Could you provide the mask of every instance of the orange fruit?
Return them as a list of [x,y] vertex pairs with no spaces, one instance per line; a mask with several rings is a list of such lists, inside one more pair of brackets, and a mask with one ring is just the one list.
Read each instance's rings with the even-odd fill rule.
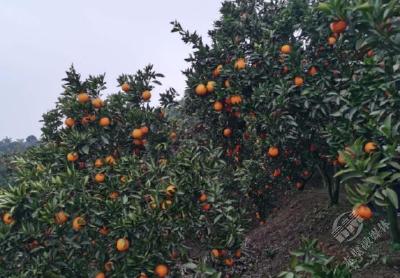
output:
[[246,60],[244,58],[240,58],[235,62],[234,67],[237,70],[241,70],[245,68],[246,66]]
[[218,258],[220,255],[220,251],[217,249],[212,249],[211,251],[211,255],[216,258]]
[[290,54],[292,50],[291,46],[287,44],[286,44],[282,46],[280,50],[282,52],[280,53],[286,54]]
[[328,44],[332,46],[337,42],[335,41],[337,41],[335,37],[331,36],[328,38]]
[[70,162],[76,162],[74,161],[78,160],[79,156],[78,153],[74,152],[70,152],[72,153],[68,153],[67,156],[67,160]]
[[123,83],[121,87],[122,91],[127,92],[130,90],[130,85],[129,84],[125,82],[126,83]]
[[105,263],[104,268],[107,272],[108,272],[112,271],[113,267],[113,262],[111,261],[109,261]]
[[106,127],[110,125],[110,119],[107,117],[102,117],[99,122],[99,125],[103,127]]
[[199,96],[203,96],[207,94],[207,88],[204,84],[200,84],[198,85],[197,85],[195,89],[195,93]]
[[367,142],[364,147],[364,152],[369,153],[371,153],[377,150],[377,144],[374,142]]
[[74,126],[75,124],[75,120],[72,118],[67,118],[64,123],[65,123],[66,126],[70,128]]
[[68,216],[64,211],[60,211],[56,213],[54,217],[55,218],[55,222],[57,225],[61,225],[67,222],[68,218]]
[[116,163],[116,159],[111,155],[108,156],[104,159],[107,164],[110,165],[115,165]]
[[240,258],[241,256],[241,250],[239,249],[238,248],[235,252],[235,256],[236,258]]
[[222,111],[223,107],[223,105],[220,101],[216,101],[215,103],[214,101],[213,107],[216,112],[218,112]]
[[101,159],[96,159],[95,162],[95,167],[98,168],[102,167],[104,164],[103,165],[103,160]]
[[119,239],[118,239],[116,243],[116,247],[117,251],[122,252],[124,252],[128,250],[129,248],[129,244],[130,246],[129,240],[125,238],[121,238]]
[[92,122],[96,120],[96,115],[92,114],[94,115],[90,115],[88,116],[90,121],[92,121]]
[[92,100],[92,105],[93,107],[98,109],[102,107],[104,104],[103,100],[99,98],[96,98]]
[[166,189],[166,193],[168,196],[172,196],[176,193],[177,189],[175,185],[169,185]]
[[4,212],[2,219],[4,224],[9,225],[13,223],[14,221],[14,220],[11,214],[6,212],[5,214]]
[[224,137],[231,137],[232,133],[232,129],[229,128],[225,128],[223,131],[223,132]]
[[110,193],[109,196],[110,199],[115,201],[116,200],[118,199],[119,195],[119,193],[115,191],[114,191]]
[[304,79],[302,77],[298,76],[296,76],[294,80],[295,86],[297,87],[301,87],[304,83]]
[[368,206],[364,205],[359,205],[359,206],[354,208],[352,214],[356,217],[358,217],[362,219],[367,220],[371,219],[373,217],[373,213],[371,209]]
[[201,193],[198,199],[200,202],[204,202],[207,201],[208,197],[205,193]]
[[224,264],[227,266],[232,267],[234,263],[234,260],[231,258],[227,258],[224,260]]
[[239,95],[234,95],[230,97],[230,101],[232,105],[240,104],[242,101],[242,97]]
[[82,229],[86,224],[86,222],[84,218],[78,216],[73,219],[72,226],[73,230],[78,231]]
[[95,277],[96,278],[106,278],[105,274],[102,272],[98,272]]
[[317,67],[313,66],[311,66],[308,71],[308,74],[311,76],[315,76],[318,72],[318,71]]
[[146,126],[142,126],[140,129],[143,135],[144,135],[148,134],[149,130],[150,129]]
[[273,147],[269,147],[268,151],[268,155],[271,157],[277,157],[279,155],[279,151],[278,147],[272,146]]
[[143,133],[141,129],[134,129],[131,134],[131,136],[135,139],[142,139],[143,135]]
[[223,67],[222,65],[218,65],[213,71],[213,77],[219,77],[221,73]]
[[105,181],[105,174],[101,173],[99,173],[95,175],[95,180],[97,183],[101,183]]
[[109,233],[109,229],[107,227],[103,226],[99,229],[99,233],[104,236],[107,236]]
[[346,21],[342,20],[337,21],[333,22],[330,24],[330,28],[333,33],[339,34],[343,32],[344,32],[347,27],[347,25]]
[[201,207],[203,211],[207,211],[211,209],[211,205],[208,203],[206,203],[201,206]]
[[208,93],[213,93],[215,90],[215,82],[213,81],[208,81],[206,87]]
[[142,99],[145,101],[149,101],[151,97],[151,92],[148,90],[144,90],[146,91],[142,92]]
[[163,278],[167,276],[169,272],[168,266],[167,266],[164,264],[158,264],[155,269],[154,272],[154,274],[158,277]]
[[83,104],[89,101],[90,99],[89,95],[86,93],[80,93],[79,95],[78,93],[77,99],[79,103]]
[[281,171],[278,167],[278,169],[275,169],[273,173],[273,177],[279,177],[281,175]]

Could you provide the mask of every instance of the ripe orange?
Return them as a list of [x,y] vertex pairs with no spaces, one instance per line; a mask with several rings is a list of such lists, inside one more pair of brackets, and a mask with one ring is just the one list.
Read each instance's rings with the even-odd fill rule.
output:
[[104,104],[103,100],[99,98],[96,98],[92,100],[92,103],[93,107],[98,109],[102,107]]
[[95,162],[95,167],[98,168],[102,167],[104,164],[103,165],[103,160],[101,159],[96,159]]
[[213,105],[214,110],[217,112],[218,112],[222,111],[223,107],[223,105],[220,101],[216,101]]
[[171,197],[172,196],[176,193],[177,189],[175,185],[169,185],[166,189],[166,194]]
[[223,67],[222,65],[218,65],[213,71],[213,77],[219,77],[221,73]]
[[134,145],[139,146],[145,145],[144,144],[144,143],[142,139],[134,139],[133,141]]
[[215,90],[215,85],[216,85],[215,81],[208,81],[206,87],[208,93],[213,93]]
[[107,164],[111,166],[116,164],[116,159],[111,155],[108,156],[104,159]]
[[54,217],[55,218],[55,222],[57,225],[61,225],[67,222],[68,218],[68,216],[64,211],[60,211],[56,213]]
[[201,207],[203,211],[207,211],[211,209],[211,205],[208,203],[206,203],[201,206]]
[[346,21],[342,20],[338,20],[340,21],[333,22],[330,24],[330,28],[333,33],[339,34],[343,32],[344,32],[347,27],[347,25]]
[[106,127],[110,125],[110,119],[107,117],[102,117],[99,122],[99,125],[103,127]]
[[5,214],[4,212],[2,219],[4,224],[9,225],[13,223],[14,221],[13,216],[12,218],[11,214],[6,212]]
[[371,209],[368,206],[364,205],[359,205],[359,206],[354,208],[352,214],[356,217],[358,217],[362,219],[367,220],[371,219],[373,217],[373,213]]
[[277,147],[271,146],[273,147],[269,147],[268,151],[268,155],[271,157],[277,157],[279,155],[279,151],[278,147]]
[[129,240],[125,238],[121,238],[119,239],[118,239],[116,243],[116,247],[117,251],[122,252],[124,252],[128,250],[129,248],[129,244],[130,246]]
[[78,153],[74,152],[70,152],[72,153],[68,153],[67,156],[67,160],[70,162],[76,162],[74,161],[78,160],[79,156]]
[[98,272],[95,277],[96,278],[106,278],[105,274],[102,272]]
[[227,258],[224,260],[224,264],[229,267],[232,267],[234,263],[234,260],[231,258]]
[[208,197],[205,193],[201,193],[199,197],[199,201],[202,202],[203,202],[207,201]]
[[134,129],[131,134],[131,136],[135,139],[142,139],[143,135],[143,133],[141,129]]
[[199,96],[203,96],[207,94],[207,88],[204,84],[200,84],[198,85],[197,85],[195,89],[195,93]]
[[142,99],[145,101],[149,101],[151,97],[151,92],[149,90],[145,90],[142,94]]
[[140,129],[143,135],[144,135],[148,134],[149,130],[150,129],[146,126],[142,126]]
[[99,229],[99,233],[104,236],[107,236],[109,233],[109,229],[107,227],[103,226]]
[[278,169],[275,169],[273,173],[273,177],[279,177],[281,175],[281,171],[278,167]]
[[336,41],[337,41],[335,37],[331,36],[328,38],[328,45],[332,45],[331,46],[335,45]]
[[377,145],[375,142],[367,142],[364,147],[364,152],[368,153],[372,153],[372,152],[376,151],[378,146]]
[[171,140],[175,141],[177,137],[177,136],[176,132],[171,132],[169,136]]
[[318,71],[317,67],[313,66],[311,66],[308,71],[308,74],[311,76],[315,76],[318,72]]
[[301,87],[304,83],[304,79],[302,77],[298,76],[296,76],[294,80],[295,86],[297,87]]
[[168,266],[167,266],[163,264],[158,264],[160,265],[157,265],[154,271],[154,274],[158,277],[163,278],[167,276],[169,272]]
[[235,252],[235,256],[236,258],[240,258],[241,256],[241,250],[239,249],[238,248]]
[[232,105],[240,104],[242,101],[242,97],[239,95],[234,95],[230,97],[230,101]]
[[114,201],[118,199],[119,195],[119,193],[115,191],[114,191],[109,194],[109,198]]
[[224,137],[231,137],[232,133],[232,129],[229,128],[225,128],[223,131],[223,132]]
[[220,255],[220,251],[217,249],[212,249],[211,251],[211,255],[216,258],[218,258]]
[[89,101],[90,99],[89,95],[86,93],[80,93],[79,95],[78,93],[77,99],[79,103],[83,104]]
[[105,181],[105,174],[101,173],[99,173],[95,175],[95,180],[97,183],[101,183]]
[[142,272],[141,272],[139,276],[136,278],[148,278],[148,275],[146,273]]
[[283,45],[280,50],[282,52],[280,53],[286,54],[290,54],[292,50],[291,46],[287,44],[285,45]]
[[64,123],[65,123],[66,126],[70,128],[74,126],[75,124],[75,120],[72,118],[67,118]]
[[126,83],[123,83],[121,87],[122,91],[127,92],[130,90],[130,85],[129,84],[125,82]]
[[108,272],[112,271],[113,267],[113,262],[111,261],[109,261],[105,263],[104,268],[107,272]]
[[72,226],[73,230],[78,231],[82,229],[86,224],[86,222],[84,218],[78,216],[73,219]]
[[240,58],[235,62],[234,67],[237,70],[241,70],[245,68],[246,66],[246,60],[244,58]]

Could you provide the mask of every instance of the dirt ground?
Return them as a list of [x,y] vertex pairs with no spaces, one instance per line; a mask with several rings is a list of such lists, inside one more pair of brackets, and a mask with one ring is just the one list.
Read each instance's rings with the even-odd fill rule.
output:
[[[343,196],[338,206],[330,207],[326,190],[313,188],[302,192],[287,192],[280,200],[278,205],[279,209],[270,214],[265,224],[255,227],[247,236],[243,246],[244,255],[235,265],[235,277],[275,277],[282,271],[288,268],[290,256],[289,252],[298,249],[303,238],[311,239],[318,238],[321,249],[327,254],[336,256],[340,259],[351,256],[351,251],[355,246],[359,246],[365,234],[374,228],[380,220],[385,218],[376,214],[373,222],[365,223],[360,235],[351,242],[341,243],[331,234],[333,222],[339,215],[347,211],[351,211],[351,206]],[[375,241],[363,256],[364,269],[353,271],[353,277],[360,278],[387,278],[400,277],[400,254],[389,253],[389,235],[387,231],[382,237]],[[386,258],[386,263],[381,262]]]

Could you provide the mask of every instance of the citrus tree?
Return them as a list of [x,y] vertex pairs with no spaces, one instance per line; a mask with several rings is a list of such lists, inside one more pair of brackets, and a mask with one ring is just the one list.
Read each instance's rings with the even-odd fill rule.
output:
[[104,99],[100,95],[105,88],[104,76],[91,76],[83,81],[73,67],[68,72],[63,86],[64,90],[54,109],[44,115],[42,144],[16,160],[16,181],[13,187],[2,189],[0,193],[0,206],[2,221],[0,225],[0,277],[156,277],[177,276],[191,273],[201,266],[214,264],[218,268],[233,266],[235,252],[239,247],[241,238],[248,221],[244,217],[246,211],[240,207],[241,198],[233,198],[230,191],[225,190],[224,185],[228,180],[219,148],[199,146],[193,141],[179,143],[179,138],[169,126],[166,111],[176,105],[174,98],[176,92],[172,89],[161,95],[161,107],[153,108],[148,105],[152,90],[162,76],[149,66],[133,75],[123,75],[118,78],[121,91]]

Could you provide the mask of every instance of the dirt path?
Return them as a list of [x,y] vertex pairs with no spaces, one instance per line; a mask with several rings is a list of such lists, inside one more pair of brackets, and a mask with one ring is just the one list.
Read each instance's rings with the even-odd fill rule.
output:
[[[253,278],[262,277],[276,277],[277,274],[286,269],[289,263],[290,256],[289,252],[298,249],[301,242],[302,238],[318,239],[322,250],[329,255],[334,255],[340,258],[348,256],[352,247],[361,242],[362,234],[349,244],[340,243],[331,235],[332,225],[335,219],[344,212],[351,210],[351,206],[344,198],[341,202],[339,206],[331,207],[328,206],[328,197],[325,191],[313,189],[302,192],[289,193],[283,197],[279,205],[280,209],[276,211],[268,217],[266,224],[254,228],[247,236],[243,247],[244,255],[237,264],[235,272],[241,277],[249,277]],[[396,262],[390,266],[386,266],[380,263],[379,264],[370,266],[358,273],[354,273],[354,277],[371,278],[384,278],[400,277],[400,268],[396,269]],[[388,247],[388,236],[386,235],[379,241],[375,242],[366,256],[385,253]],[[367,231],[370,228],[366,225],[363,230]],[[366,258],[368,262],[371,259]]]

